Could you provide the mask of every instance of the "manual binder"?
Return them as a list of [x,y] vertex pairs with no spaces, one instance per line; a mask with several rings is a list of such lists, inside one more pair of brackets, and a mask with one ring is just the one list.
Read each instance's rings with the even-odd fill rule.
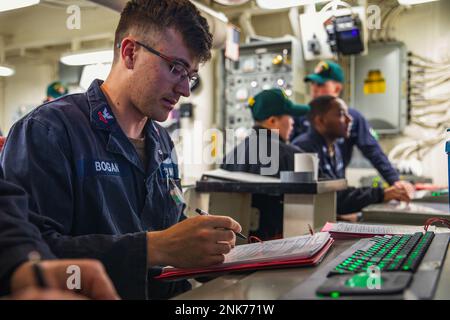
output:
[[183,268],[166,267],[160,275],[154,278],[167,280],[196,277],[217,274],[221,274],[238,271],[257,270],[262,269],[307,266],[314,266],[320,263],[334,241],[327,232],[321,232],[313,235],[307,235],[241,245],[234,247],[225,257],[225,261],[221,264],[211,266],[202,268]]
[[[336,240],[352,239],[363,238],[368,238],[376,236],[393,235],[411,234],[424,231],[424,226],[412,226],[396,225],[396,226],[369,224],[345,223],[333,223],[327,222],[324,226],[321,231],[324,232],[329,232],[332,238]],[[429,230],[436,232],[436,229],[433,225]]]

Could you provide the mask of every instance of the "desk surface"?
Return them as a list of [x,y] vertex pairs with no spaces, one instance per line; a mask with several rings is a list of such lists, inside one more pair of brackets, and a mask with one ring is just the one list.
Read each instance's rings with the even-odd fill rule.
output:
[[[335,242],[325,258],[318,267],[280,269],[276,270],[257,271],[249,274],[231,274],[219,277],[206,283],[199,287],[176,297],[173,299],[196,300],[208,299],[225,300],[276,300],[296,287],[311,276],[315,272],[322,268],[358,240],[340,240]],[[450,256],[447,254],[434,299],[450,299]]]
[[279,182],[275,183],[269,182],[248,182],[228,181],[209,177],[207,178],[196,182],[196,192],[225,192],[248,193],[279,194],[316,194],[339,191],[348,187],[345,179],[333,180],[320,180],[314,183],[283,183]]

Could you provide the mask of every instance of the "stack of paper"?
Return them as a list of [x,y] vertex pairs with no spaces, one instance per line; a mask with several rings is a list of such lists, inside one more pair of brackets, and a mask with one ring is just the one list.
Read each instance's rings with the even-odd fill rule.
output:
[[[324,232],[329,232],[334,239],[342,239],[365,238],[372,237],[378,235],[382,236],[387,235],[410,234],[418,232],[424,232],[424,226],[391,226],[377,225],[365,224],[343,223],[333,223],[327,222],[321,231]],[[427,231],[436,231],[434,226],[431,226]]]
[[224,263],[203,268],[195,268],[183,269],[170,267],[164,268],[162,274],[155,278],[160,279],[174,279],[195,277],[218,273],[226,273],[234,271],[253,270],[269,268],[275,268],[299,266],[312,266],[317,264],[321,261],[332,244],[333,240],[328,232],[322,232],[312,235],[300,236],[236,246],[225,257]]

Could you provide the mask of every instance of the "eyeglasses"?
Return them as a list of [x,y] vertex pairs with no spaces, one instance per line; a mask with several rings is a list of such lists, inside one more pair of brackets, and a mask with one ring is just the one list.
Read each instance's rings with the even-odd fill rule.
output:
[[171,57],[169,57],[150,47],[138,41],[135,41],[136,43],[144,48],[151,53],[156,55],[165,60],[168,64],[170,69],[170,73],[179,79],[178,82],[184,81],[187,78],[189,82],[189,87],[191,91],[198,83],[199,81],[199,75],[195,73],[189,76],[189,72],[184,64]]

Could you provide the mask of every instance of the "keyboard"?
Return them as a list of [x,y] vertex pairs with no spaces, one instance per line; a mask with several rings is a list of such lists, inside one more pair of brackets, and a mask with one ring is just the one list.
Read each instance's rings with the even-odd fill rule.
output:
[[[434,297],[449,246],[450,233],[419,232],[412,234],[388,236],[377,236],[370,238],[361,239],[319,268],[307,279],[280,297],[280,299],[334,299],[338,298],[349,299],[417,299],[430,299]],[[377,272],[373,273],[374,268]]]
[[419,232],[414,234],[387,236],[377,236],[371,239],[370,247],[357,250],[350,256],[337,265],[334,269],[329,272],[328,276],[348,274],[354,274],[363,272],[367,272],[368,268],[375,266],[382,272],[394,272],[398,271],[409,272],[415,272],[431,243],[434,237],[434,232],[429,232],[423,233]]

